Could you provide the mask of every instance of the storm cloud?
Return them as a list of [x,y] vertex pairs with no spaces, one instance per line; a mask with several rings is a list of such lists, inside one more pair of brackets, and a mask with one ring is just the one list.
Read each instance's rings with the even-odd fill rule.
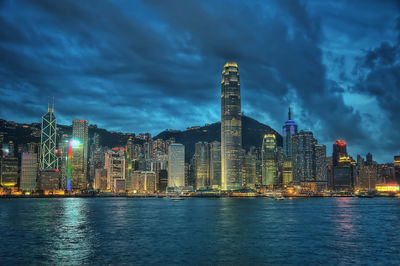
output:
[[399,50],[400,32],[399,5],[394,1],[351,1],[339,3],[335,1],[177,1],[42,1],[2,1],[0,8],[0,117],[20,122],[37,122],[46,110],[49,97],[54,97],[58,122],[69,125],[72,119],[83,118],[105,129],[139,133],[148,131],[155,134],[167,128],[179,129],[218,121],[220,117],[220,86],[221,70],[226,60],[238,62],[241,76],[242,108],[244,113],[280,131],[290,105],[301,129],[313,131],[317,139],[328,146],[328,154],[336,138],[346,139],[351,154],[372,152],[379,161],[391,161],[394,154],[400,151],[398,136],[400,125],[396,116],[400,107],[400,79]]

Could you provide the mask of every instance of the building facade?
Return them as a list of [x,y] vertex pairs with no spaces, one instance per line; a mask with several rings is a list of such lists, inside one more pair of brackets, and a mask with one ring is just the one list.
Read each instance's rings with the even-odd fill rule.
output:
[[37,189],[37,183],[38,171],[37,173],[38,165],[38,157],[37,153],[33,153],[23,152],[21,158],[21,170],[20,189],[23,191],[33,191]]
[[49,169],[58,169],[58,161],[56,155],[56,134],[57,125],[56,118],[54,114],[54,105],[52,108],[48,107],[48,112],[42,117],[41,126],[41,134],[40,157],[40,170]]
[[224,66],[222,73],[221,88],[221,189],[226,190],[241,189],[241,159],[240,157],[242,145],[242,132],[241,109],[240,78],[238,66],[235,62],[227,62]]
[[278,185],[278,174],[277,151],[277,145],[276,136],[273,134],[266,134],[263,139],[262,148],[262,186],[272,187]]
[[177,143],[173,143],[169,145],[168,152],[168,187],[175,187],[173,188],[181,187],[185,186],[185,150],[184,145]]

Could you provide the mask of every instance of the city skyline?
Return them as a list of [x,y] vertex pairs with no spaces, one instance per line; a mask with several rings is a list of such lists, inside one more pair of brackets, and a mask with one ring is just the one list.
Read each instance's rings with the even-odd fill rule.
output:
[[[338,3],[331,1],[321,4],[316,1],[293,2],[271,1],[268,5],[257,2],[247,3],[231,2],[232,20],[223,9],[224,3],[173,2],[169,3],[129,3],[131,8],[124,8],[118,3],[111,4],[103,2],[92,9],[89,3],[64,2],[57,4],[50,2],[27,3],[6,1],[1,6],[0,18],[3,24],[0,53],[3,57],[0,86],[2,93],[0,118],[26,123],[37,122],[47,103],[45,95],[56,97],[57,118],[61,124],[68,124],[74,119],[82,117],[112,131],[158,133],[167,128],[179,129],[219,121],[218,90],[220,69],[227,60],[236,61],[240,66],[242,76],[242,109],[245,114],[281,132],[282,121],[286,120],[287,107],[293,108],[293,118],[301,129],[313,132],[330,154],[333,142],[339,138],[347,141],[352,155],[372,153],[378,162],[389,162],[399,151],[396,136],[400,125],[396,117],[399,89],[395,86],[399,76],[399,7],[394,0],[381,3],[364,2]],[[96,14],[107,9],[104,20],[98,20]],[[239,14],[246,23],[242,25],[233,18]],[[128,10],[141,10],[132,15]],[[225,43],[235,44],[226,48]]]

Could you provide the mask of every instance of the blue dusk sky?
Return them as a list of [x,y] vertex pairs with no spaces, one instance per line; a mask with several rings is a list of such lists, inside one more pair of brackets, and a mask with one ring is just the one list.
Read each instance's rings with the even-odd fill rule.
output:
[[191,126],[220,121],[220,87],[221,71],[225,62],[229,60],[238,62],[241,78],[242,108],[244,114],[270,126],[280,132],[290,106],[300,129],[312,131],[319,142],[327,145],[329,156],[334,141],[339,138],[346,140],[350,155],[372,153],[378,162],[390,162],[400,149],[400,1],[378,0],[341,1],[333,0],[298,1],[294,0],[242,1],[189,0],[129,1],[57,1],[53,0],[23,1],[1,0],[0,5],[0,118],[27,123],[38,122],[47,109],[48,98],[54,96],[56,116],[60,124],[71,124],[72,119],[84,119],[105,129],[126,132],[150,132],[154,135],[166,129],[184,129]]

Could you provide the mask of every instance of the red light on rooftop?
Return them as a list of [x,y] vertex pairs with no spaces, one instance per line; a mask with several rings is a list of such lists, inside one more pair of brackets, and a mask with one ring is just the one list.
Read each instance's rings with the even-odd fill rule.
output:
[[55,169],[55,172],[59,172],[59,169]]
[[86,121],[82,120],[81,119],[81,123],[84,123]]
[[346,146],[346,142],[342,140],[340,140],[340,139],[336,141],[335,144],[336,145],[342,146]]

